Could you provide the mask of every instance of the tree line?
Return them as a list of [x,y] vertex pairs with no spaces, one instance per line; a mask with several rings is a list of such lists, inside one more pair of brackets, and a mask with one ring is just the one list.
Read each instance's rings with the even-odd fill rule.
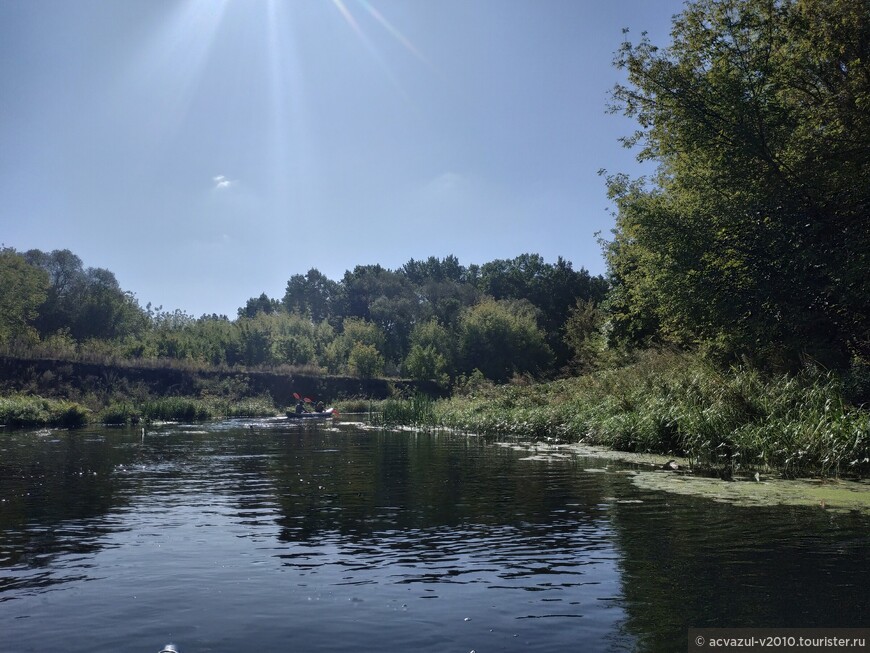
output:
[[366,377],[392,375],[447,382],[461,375],[476,373],[500,382],[516,374],[551,375],[571,364],[575,354],[565,330],[579,307],[597,306],[606,296],[607,281],[561,258],[551,265],[536,253],[464,267],[455,256],[409,261],[396,271],[377,265],[357,266],[335,282],[315,269],[289,278],[283,298],[269,298],[265,293],[248,300],[234,319],[212,314],[196,318],[180,310],[170,312],[148,306],[141,308],[132,293],[122,290],[110,270],[84,267],[82,261],[69,250],[17,252],[8,247],[0,251],[0,300],[4,309],[0,343],[34,348],[37,344],[59,355],[86,351],[131,359],[180,359],[207,365],[241,366],[304,366],[335,374],[350,374]]

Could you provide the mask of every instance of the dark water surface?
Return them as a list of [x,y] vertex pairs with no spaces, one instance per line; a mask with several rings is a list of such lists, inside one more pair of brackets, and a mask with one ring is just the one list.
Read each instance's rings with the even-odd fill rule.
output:
[[580,457],[529,461],[527,452],[462,435],[369,432],[348,424],[335,428],[272,420],[155,427],[143,437],[140,429],[0,433],[0,651],[116,651],[154,653],[171,641],[184,653],[212,651],[685,651],[688,627],[758,627],[867,626],[870,613],[869,519],[815,508],[741,508],[708,500],[638,489],[618,464]]

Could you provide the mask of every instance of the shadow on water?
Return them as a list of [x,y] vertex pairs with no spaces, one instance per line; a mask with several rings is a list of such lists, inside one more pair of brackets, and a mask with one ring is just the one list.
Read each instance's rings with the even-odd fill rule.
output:
[[641,492],[627,488],[624,496],[639,496],[644,503],[614,503],[610,520],[617,536],[626,620],[624,627],[636,636],[641,650],[670,651],[685,648],[689,627],[788,627],[793,628],[866,627],[870,613],[870,569],[866,562],[870,556],[870,522],[865,515],[828,512],[820,508],[792,507],[745,507],[665,493]]

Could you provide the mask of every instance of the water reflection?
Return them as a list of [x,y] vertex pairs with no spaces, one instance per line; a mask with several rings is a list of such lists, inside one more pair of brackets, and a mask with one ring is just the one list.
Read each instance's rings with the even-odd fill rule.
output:
[[[125,452],[112,447],[102,435],[84,432],[63,433],[43,432],[5,436],[0,442],[0,572],[0,602],[13,597],[12,590],[45,589],[55,584],[87,579],[92,568],[91,556],[103,546],[102,542],[106,534],[124,527],[117,519],[109,517],[109,513],[124,502],[117,491],[113,470],[118,460],[125,460]],[[56,564],[62,557],[63,565]]]
[[[671,650],[683,648],[688,626],[860,625],[868,611],[867,519],[802,509],[770,510],[738,508],[634,487],[619,466],[569,457],[534,457],[472,437],[438,434],[390,433],[269,421],[153,428],[144,439],[133,430],[4,435],[0,445],[0,601],[6,601],[0,627],[37,650],[90,650],[93,641],[71,642],[61,634],[86,627],[102,643],[138,637],[146,651],[173,638],[186,650],[277,649],[292,637],[297,650],[376,650],[397,645],[418,651],[469,650]],[[27,619],[50,619],[57,632],[27,629]],[[52,601],[37,600],[50,588]]]
[[866,517],[805,508],[748,508],[668,494],[643,493],[643,505],[613,505],[612,522],[620,545],[627,628],[637,635],[644,650],[673,650],[685,647],[688,627],[865,627],[870,608],[867,590],[870,585],[870,534]]

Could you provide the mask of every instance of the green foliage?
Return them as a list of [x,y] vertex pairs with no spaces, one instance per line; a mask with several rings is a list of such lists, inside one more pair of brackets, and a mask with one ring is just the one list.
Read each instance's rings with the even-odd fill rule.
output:
[[[17,329],[31,338],[22,349],[31,355],[103,361],[126,359],[157,360],[164,364],[200,367],[287,367],[316,371],[325,369],[334,374],[396,375],[401,372],[420,379],[434,379],[444,385],[463,371],[480,369],[502,381],[518,373],[539,373],[566,362],[570,353],[562,334],[571,306],[578,298],[598,302],[607,284],[560,258],[553,266],[532,253],[479,266],[462,266],[454,256],[409,262],[396,272],[377,265],[357,266],[339,282],[332,282],[315,269],[291,278],[281,302],[262,294],[249,300],[234,320],[214,314],[196,318],[181,310],[163,311],[161,307],[140,309],[133,295],[120,289],[111,271],[84,267],[80,258],[68,250],[30,251],[14,260],[47,283],[43,295],[30,293],[32,306],[25,312],[37,330]],[[483,318],[496,294],[503,320]],[[3,317],[24,314],[9,307]],[[497,360],[485,364],[492,352]],[[0,327],[0,336],[11,330]]]
[[578,299],[575,306],[570,312],[564,328],[564,341],[570,348],[572,353],[571,366],[575,372],[587,372],[597,367],[602,358],[606,345],[605,336],[603,332],[605,317],[604,313],[593,302]]
[[697,0],[675,19],[672,46],[662,51],[643,38],[636,46],[626,42],[615,63],[628,73],[629,84],[615,89],[616,108],[637,119],[640,130],[625,143],[642,145],[640,157],[657,160],[660,167],[651,187],[614,175],[608,182],[618,210],[617,230],[606,251],[615,291],[609,301],[614,338],[635,344],[656,340],[691,346],[700,344],[725,357],[747,356],[768,365],[793,367],[806,356],[837,367],[847,363],[851,353],[870,355],[870,299],[865,277],[870,258],[870,230],[866,219],[870,195],[870,4],[848,0]]
[[410,378],[421,381],[434,380],[442,385],[446,385],[449,380],[446,360],[433,346],[424,346],[413,344],[403,366],[404,373]]
[[416,426],[433,423],[434,417],[434,401],[426,396],[418,393],[407,399],[388,399],[379,403],[379,412],[373,414],[372,419],[374,424],[385,426],[404,425],[412,425]]
[[[378,369],[377,375],[382,373],[385,361],[380,353],[384,346],[385,338],[384,334],[376,324],[359,318],[344,318],[341,332],[323,346],[321,360],[330,372],[339,374],[354,370],[350,373],[364,376],[370,373],[371,369]],[[365,375],[360,373],[360,364],[366,369]]]
[[460,335],[460,347],[464,370],[478,369],[490,379],[503,381],[518,373],[545,371],[552,362],[552,352],[546,343],[544,333],[538,328],[533,309],[526,303],[486,300],[467,311],[462,319]]
[[119,402],[114,402],[102,409],[98,414],[96,419],[98,423],[109,425],[121,425],[139,422],[142,416],[140,411],[136,408],[132,402],[124,401]]
[[523,254],[509,260],[495,260],[481,265],[478,285],[485,294],[499,300],[526,300],[536,308],[536,318],[547,339],[547,344],[554,353],[554,365],[561,366],[568,362],[571,354],[560,335],[573,304],[579,300],[597,303],[604,298],[607,288],[606,282],[600,277],[593,277],[584,269],[575,272],[571,263],[559,257],[554,265],[547,264],[539,254]]
[[205,397],[168,397],[148,399],[142,402],[124,401],[111,403],[98,413],[97,422],[112,425],[134,424],[142,421],[200,421],[217,418],[274,416],[276,412],[274,404],[269,397],[237,397],[233,399],[203,396]]
[[444,386],[449,380],[449,371],[453,371],[457,354],[457,343],[455,337],[434,318],[415,326],[410,337],[411,348],[403,364],[403,372],[411,378],[418,380],[434,380]]
[[281,303],[277,300],[269,298],[264,292],[258,298],[250,298],[246,303],[245,307],[238,309],[238,318],[255,318],[259,313],[272,314],[278,312],[281,307]]
[[688,456],[694,465],[729,475],[739,470],[774,469],[786,475],[815,474],[866,474],[870,469],[870,414],[846,401],[841,378],[831,373],[805,371],[796,375],[766,375],[753,368],[735,367],[723,373],[700,356],[650,351],[633,364],[572,379],[527,386],[483,386],[473,393],[455,394],[451,400],[436,402],[431,423],[486,435],[508,435],[578,441],[629,451]]
[[339,284],[327,278],[315,268],[311,268],[304,276],[300,274],[293,275],[288,282],[285,294],[282,300],[282,304],[288,312],[308,315],[315,322],[320,322],[332,318],[335,313],[337,303],[341,298],[341,289]]
[[88,409],[76,403],[63,400],[45,399],[35,396],[13,396],[11,397],[0,397],[0,423],[10,427],[57,426],[68,428],[77,428],[87,424],[89,413]]
[[162,397],[144,402],[142,408],[142,418],[151,421],[203,421],[214,417],[218,415],[212,406],[202,400],[186,397]]
[[37,315],[37,310],[47,297],[48,276],[45,272],[27,263],[24,257],[16,253],[12,248],[0,248],[0,345],[6,344],[13,340],[33,341],[35,334],[32,324]]
[[352,346],[348,359],[348,366],[350,373],[361,378],[372,378],[382,374],[385,362],[383,357],[375,346],[357,341]]
[[344,399],[333,402],[332,406],[336,408],[342,415],[353,414],[360,414],[372,412],[374,404],[379,403],[367,398],[351,398],[349,399]]
[[216,404],[216,408],[220,416],[237,418],[246,417],[253,417],[274,416],[277,412],[271,397],[250,397],[234,400],[236,401],[226,401]]
[[28,250],[23,256],[32,265],[45,271],[49,278],[49,285],[44,303],[40,306],[35,323],[36,328],[44,336],[65,330],[77,341],[92,339],[112,340],[132,336],[141,336],[147,325],[147,315],[139,306],[133,294],[122,290],[112,272],[102,268],[85,268],[79,257],[65,249],[48,253],[37,250]]

